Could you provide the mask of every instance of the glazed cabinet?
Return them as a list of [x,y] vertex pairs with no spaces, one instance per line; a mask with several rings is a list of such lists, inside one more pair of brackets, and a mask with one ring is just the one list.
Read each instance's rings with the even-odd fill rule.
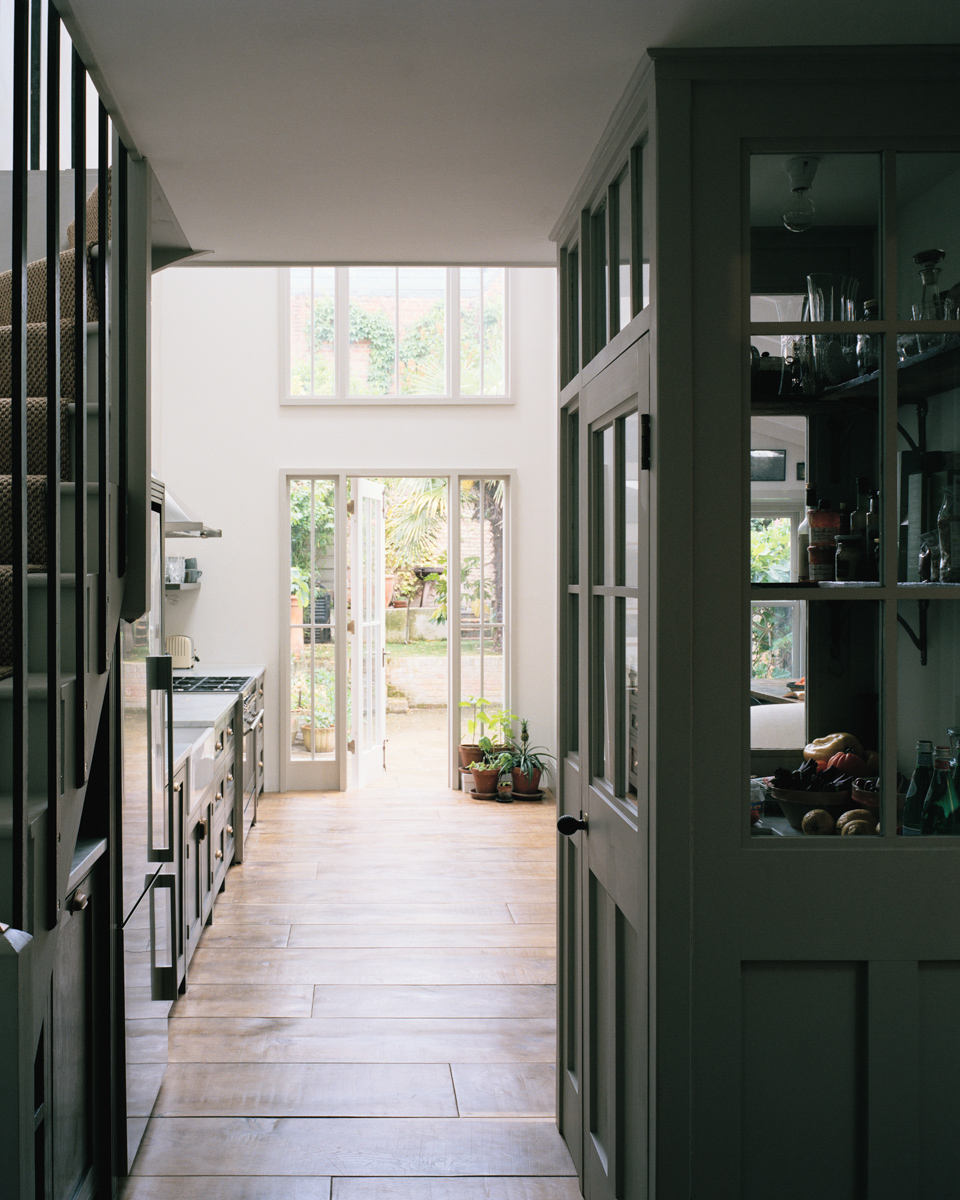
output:
[[[960,1075],[960,1043],[942,1017],[960,1004],[960,939],[953,911],[960,880],[960,141],[953,116],[960,56],[950,48],[651,51],[613,116],[583,186],[556,227],[561,283],[561,778],[558,1114],[587,1198],[711,1196],[722,1178],[739,1197],[926,1198],[955,1191],[958,1151],[936,1128]],[[824,1137],[798,1138],[789,1131],[826,1121]]]

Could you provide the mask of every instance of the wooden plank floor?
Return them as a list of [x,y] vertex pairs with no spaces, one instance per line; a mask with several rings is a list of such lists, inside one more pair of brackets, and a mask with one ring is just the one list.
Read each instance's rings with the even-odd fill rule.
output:
[[170,1065],[122,1200],[579,1200],[573,1164],[555,1126],[555,810],[553,804],[476,802],[452,791],[366,790],[344,793],[294,793],[264,799],[243,866],[233,868],[191,964],[189,989],[170,1013]]

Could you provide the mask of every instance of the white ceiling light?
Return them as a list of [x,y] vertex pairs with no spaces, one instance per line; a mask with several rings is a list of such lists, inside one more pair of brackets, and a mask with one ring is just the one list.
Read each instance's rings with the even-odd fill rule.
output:
[[819,163],[819,158],[808,156],[799,156],[788,160],[785,167],[793,195],[793,203],[782,215],[783,224],[789,230],[796,233],[804,232],[815,223],[816,209],[809,195],[809,191],[816,174]]

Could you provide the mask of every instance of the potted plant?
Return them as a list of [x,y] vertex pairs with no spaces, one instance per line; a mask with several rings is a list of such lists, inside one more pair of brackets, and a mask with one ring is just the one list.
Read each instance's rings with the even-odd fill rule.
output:
[[512,741],[509,749],[512,784],[514,794],[527,795],[538,794],[541,776],[545,776],[548,769],[546,760],[554,761],[552,755],[543,747],[529,745],[528,720],[520,719],[521,732],[519,741]]
[[474,783],[475,794],[479,796],[498,795],[497,785],[502,772],[510,767],[512,760],[511,751],[500,751],[489,737],[481,736],[478,743],[479,757],[469,765]]
[[458,748],[461,766],[465,770],[469,770],[473,761],[481,757],[479,738],[485,727],[491,723],[487,710],[489,701],[482,697],[469,696],[459,703],[459,708],[468,708],[472,710],[472,716],[467,722],[465,739]]
[[319,753],[326,753],[334,751],[335,726],[333,709],[322,707],[315,708],[312,723],[309,719],[301,724],[301,728],[304,744],[307,750],[313,750]]

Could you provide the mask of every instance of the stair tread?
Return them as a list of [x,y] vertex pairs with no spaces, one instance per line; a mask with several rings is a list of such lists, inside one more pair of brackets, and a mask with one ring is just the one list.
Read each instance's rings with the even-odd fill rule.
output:
[[[27,691],[29,697],[38,698],[46,698],[48,682],[46,672],[30,672],[27,676]],[[11,676],[0,680],[0,699],[12,698],[13,690],[13,680]],[[61,686],[77,677],[73,674],[60,674]]]

